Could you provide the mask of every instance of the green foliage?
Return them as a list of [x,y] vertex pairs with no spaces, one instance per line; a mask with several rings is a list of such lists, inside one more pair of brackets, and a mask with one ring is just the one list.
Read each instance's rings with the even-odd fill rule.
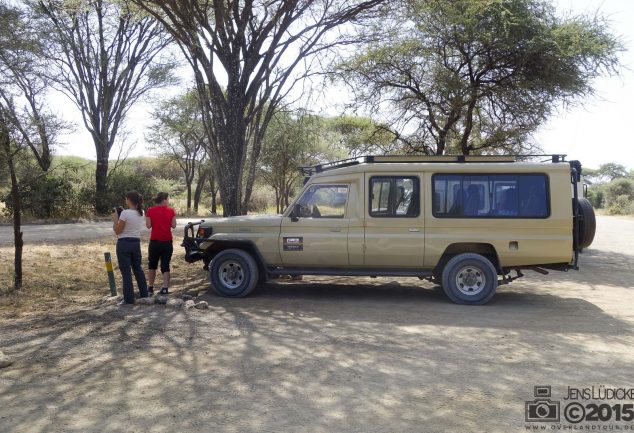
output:
[[[92,214],[92,205],[87,202],[82,190],[77,187],[77,182],[66,174],[56,174],[51,172],[22,180],[21,195],[24,216],[41,219],[62,219],[88,216]],[[10,216],[13,211],[8,193],[2,199],[6,205],[5,212]]]
[[604,197],[603,190],[599,187],[592,187],[592,186],[588,188],[588,193],[587,197],[590,202],[595,209],[599,209],[603,207]]
[[634,180],[625,178],[618,178],[604,186],[605,206],[610,214],[625,214],[632,213],[632,204],[634,204]]
[[109,177],[107,194],[105,197],[108,203],[111,203],[111,207],[121,205],[126,202],[124,197],[127,192],[134,190],[139,192],[143,197],[146,203],[146,206],[150,204],[151,198],[158,192],[157,183],[153,177],[148,177],[143,171],[135,170],[131,167],[126,167],[118,170],[111,176]]
[[366,117],[344,115],[336,117],[323,119],[323,126],[324,134],[329,136],[341,145],[347,152],[349,157],[377,154],[388,154],[397,150],[397,144],[396,135],[391,131],[387,125],[378,124],[371,119]]
[[612,162],[600,165],[598,169],[590,170],[584,169],[585,177],[592,183],[601,183],[610,182],[616,179],[621,178],[628,176],[628,172],[626,167],[622,165],[617,163]]
[[339,65],[338,72],[355,90],[357,103],[373,110],[391,109],[390,123],[398,129],[419,131],[405,138],[413,150],[428,153],[478,153],[519,152],[528,150],[530,134],[549,117],[554,108],[563,102],[570,103],[593,93],[593,79],[603,73],[613,73],[619,66],[618,54],[622,49],[621,42],[610,32],[606,21],[598,15],[559,18],[550,3],[540,0],[407,0],[390,3],[392,10],[376,22],[367,47]]

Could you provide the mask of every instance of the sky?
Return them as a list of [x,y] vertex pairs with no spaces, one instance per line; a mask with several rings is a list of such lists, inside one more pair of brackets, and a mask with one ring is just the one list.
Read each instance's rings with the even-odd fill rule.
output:
[[[579,159],[585,167],[597,168],[601,163],[616,162],[634,170],[634,141],[631,129],[634,124],[634,0],[554,0],[555,5],[560,12],[584,13],[593,14],[597,11],[608,18],[613,32],[622,39],[626,50],[621,56],[623,68],[618,76],[597,78],[594,83],[596,95],[582,101],[575,106],[560,110],[535,133],[535,141],[540,144],[547,153],[566,153],[569,159]],[[74,105],[61,94],[52,94],[52,102],[62,117],[76,124],[75,131],[59,138],[62,144],[56,153],[63,155],[75,155],[91,159],[97,158],[90,136],[83,126],[80,115]],[[152,107],[150,103],[144,101],[131,109],[126,123],[129,134],[128,143],[135,143],[129,155],[136,156],[154,154],[145,144],[144,135],[152,123],[150,115]],[[340,88],[333,88],[319,103],[320,114],[333,115],[341,114],[347,93]],[[191,76],[182,68],[182,86],[188,86]],[[118,150],[114,149],[110,157],[116,157]],[[177,93],[178,89],[172,89],[170,93]]]

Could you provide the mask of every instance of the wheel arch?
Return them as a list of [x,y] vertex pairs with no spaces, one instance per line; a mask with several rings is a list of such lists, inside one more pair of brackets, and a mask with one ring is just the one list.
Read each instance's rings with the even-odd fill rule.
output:
[[459,254],[466,253],[476,253],[488,258],[491,262],[498,273],[502,274],[502,264],[496,249],[493,244],[484,242],[459,242],[450,244],[449,244],[441,256],[434,270],[434,272],[442,273],[445,266],[452,258]]
[[206,249],[207,256],[210,262],[219,252],[229,249],[241,249],[249,253],[253,258],[257,264],[260,275],[267,275],[268,273],[267,267],[263,257],[254,242],[249,240],[216,240]]

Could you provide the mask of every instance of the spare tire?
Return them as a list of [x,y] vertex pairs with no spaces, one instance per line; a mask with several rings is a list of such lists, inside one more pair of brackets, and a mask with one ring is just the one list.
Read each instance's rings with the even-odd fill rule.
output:
[[591,245],[595,236],[596,228],[596,220],[594,211],[590,201],[585,198],[578,198],[578,209],[579,215],[577,228],[578,230],[578,238],[579,248],[586,248]]

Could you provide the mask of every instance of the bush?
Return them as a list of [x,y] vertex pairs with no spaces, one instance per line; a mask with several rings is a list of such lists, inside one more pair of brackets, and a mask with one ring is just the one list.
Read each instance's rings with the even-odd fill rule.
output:
[[604,194],[602,190],[598,187],[593,186],[588,189],[587,196],[588,200],[590,201],[592,205],[595,209],[599,209],[603,207],[604,201]]
[[622,215],[627,214],[631,214],[634,207],[634,180],[625,178],[621,178],[613,181],[604,186],[604,198],[605,206],[610,214],[617,214]]
[[105,198],[110,203],[112,207],[125,204],[125,194],[130,191],[134,190],[139,192],[143,196],[145,203],[145,207],[151,204],[151,199],[158,191],[156,180],[145,173],[138,171],[133,171],[126,168],[122,168],[111,174],[108,183],[108,189]]
[[608,212],[613,215],[625,215],[631,213],[633,203],[627,195],[619,195],[608,207]]
[[[91,213],[91,206],[83,203],[72,181],[67,174],[63,175],[48,174],[23,180],[21,186],[21,194],[23,213],[27,216],[44,219],[49,218],[66,218],[84,216]],[[11,197],[7,194],[2,199],[6,205],[5,213],[11,215],[13,211],[11,204]]]
[[247,212],[258,213],[265,213],[270,206],[275,206],[275,199],[274,192],[268,188],[262,187],[256,188],[252,192],[248,205]]

